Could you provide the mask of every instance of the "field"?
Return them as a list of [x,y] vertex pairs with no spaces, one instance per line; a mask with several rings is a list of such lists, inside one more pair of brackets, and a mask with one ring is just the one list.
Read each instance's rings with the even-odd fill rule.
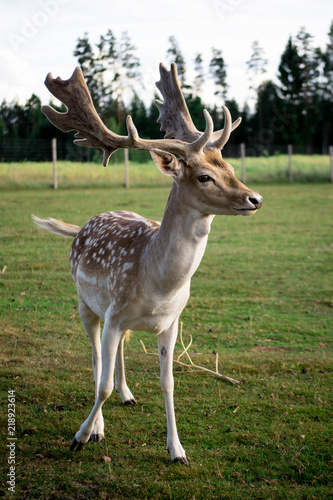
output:
[[[157,341],[152,335],[135,331],[126,347],[127,382],[138,401],[137,407],[124,407],[115,392],[104,406],[106,439],[100,443],[90,443],[79,453],[69,452],[70,441],[92,407],[94,395],[91,350],[78,314],[75,288],[70,276],[68,260],[71,241],[35,229],[29,215],[49,216],[80,225],[97,213],[114,209],[130,209],[150,218],[161,219],[171,183],[149,165],[139,166],[131,176],[132,189],[123,189],[123,166],[105,170],[100,166],[82,167],[82,176],[77,165],[62,165],[58,192],[50,189],[53,169],[31,164],[0,165],[1,246],[0,253],[0,360],[2,401],[1,426],[3,430],[0,495],[6,498],[79,499],[92,498],[111,499],[324,499],[333,498],[332,475],[332,340],[333,320],[332,239],[333,187],[327,182],[286,184],[272,173],[273,182],[258,173],[263,164],[258,161],[258,170],[249,168],[249,185],[264,196],[264,206],[254,218],[216,217],[202,264],[193,278],[191,298],[182,315],[184,341],[192,334],[191,357],[195,363],[213,369],[218,351],[220,372],[243,381],[237,387],[206,374],[174,366],[176,415],[180,437],[191,467],[173,464],[166,450],[166,424],[163,398],[160,388],[158,358],[145,354],[140,343],[141,338],[149,352],[157,352]],[[6,477],[9,472],[7,438],[7,394],[15,389],[16,428],[15,433],[15,496],[7,490]],[[309,167],[304,160],[303,180],[311,178],[320,160]],[[100,461],[103,454],[111,458],[110,464]],[[183,351],[178,341],[175,355]]]

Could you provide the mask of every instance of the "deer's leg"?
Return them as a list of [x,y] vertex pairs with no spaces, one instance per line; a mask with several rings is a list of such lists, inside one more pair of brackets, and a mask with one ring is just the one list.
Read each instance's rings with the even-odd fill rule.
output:
[[127,385],[125,376],[124,359],[124,344],[125,334],[119,344],[116,357],[115,374],[115,384],[117,392],[119,393],[122,399],[124,405],[131,405],[135,406],[137,403]]
[[111,328],[109,319],[106,318],[103,331],[101,351],[102,353],[102,367],[100,381],[96,400],[91,412],[87,419],[81,426],[80,430],[76,433],[71,445],[71,451],[76,448],[79,451],[88,440],[92,433],[93,433],[96,420],[101,413],[102,407],[106,399],[111,395],[114,385],[113,379],[114,377],[115,361],[116,355],[122,335],[122,332]]
[[[92,360],[94,373],[95,387],[95,402],[97,399],[98,389],[100,381],[102,363],[101,358],[100,326],[100,318],[92,312],[90,308],[86,304],[79,296],[79,310],[82,322],[86,332],[91,342],[92,348]],[[93,441],[100,442],[104,436],[104,421],[101,409],[95,421],[93,430],[91,434],[91,438]]]
[[178,318],[176,319],[169,329],[158,335],[158,347],[161,372],[161,385],[164,396],[165,402],[167,421],[167,447],[173,461],[188,465],[185,452],[180,442],[177,431],[174,408],[173,392],[174,388],[173,369],[173,358],[174,346],[176,341],[178,329]]

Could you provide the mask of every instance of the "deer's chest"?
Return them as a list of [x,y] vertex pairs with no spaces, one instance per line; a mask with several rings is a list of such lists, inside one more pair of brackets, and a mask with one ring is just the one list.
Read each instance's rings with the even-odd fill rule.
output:
[[133,304],[132,313],[128,322],[126,328],[134,330],[142,330],[158,334],[166,330],[180,314],[184,308],[188,300],[190,291],[190,281],[185,286],[180,289],[174,294],[166,296],[151,296],[144,301],[139,300],[138,304]]

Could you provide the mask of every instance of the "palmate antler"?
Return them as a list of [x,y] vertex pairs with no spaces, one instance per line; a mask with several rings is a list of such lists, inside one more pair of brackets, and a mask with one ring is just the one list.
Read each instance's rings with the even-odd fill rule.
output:
[[207,128],[204,133],[198,131],[192,121],[178,82],[176,66],[173,62],[170,72],[161,63],[160,68],[161,78],[157,85],[164,99],[164,103],[156,100],[156,104],[160,111],[159,121],[162,130],[166,130],[166,138],[153,140],[141,139],[131,117],[127,115],[126,124],[128,136],[121,136],[109,130],[103,123],[96,111],[81,70],[78,66],[71,77],[67,80],[63,80],[59,77],[54,79],[50,73],[46,76],[45,84],[52,94],[67,106],[68,111],[62,114],[49,106],[43,106],[42,111],[53,124],[64,132],[76,130],[74,143],[81,146],[101,148],[104,152],[103,165],[106,166],[112,153],[118,149],[152,150],[156,148],[177,154],[186,161],[193,154],[197,153],[203,149],[221,149],[229,138],[231,132],[240,122],[240,118],[232,124],[229,110],[224,105],[225,125],[223,131],[213,132],[213,121],[207,110],[203,110]]
[[[155,99],[155,104],[160,112],[157,122],[161,124],[161,130],[166,132],[165,138],[169,138],[173,137],[186,142],[192,142],[202,135],[202,132],[198,131],[193,123],[180,87],[178,79],[176,64],[172,62],[170,71],[162,64],[160,64],[160,73],[161,79],[155,84],[163,96],[164,102]],[[231,124],[231,116],[227,107],[223,106],[225,117],[225,125],[224,129],[213,132],[211,139],[205,146],[206,149],[211,148],[222,149],[228,140],[231,132],[241,123],[241,117]]]

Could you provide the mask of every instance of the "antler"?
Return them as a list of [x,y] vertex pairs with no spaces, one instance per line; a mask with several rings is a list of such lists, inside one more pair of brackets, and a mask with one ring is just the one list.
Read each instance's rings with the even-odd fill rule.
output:
[[[157,105],[160,110],[159,120],[162,126],[167,132],[165,139],[153,140],[141,139],[130,116],[126,118],[127,136],[121,136],[107,129],[98,115],[95,109],[81,70],[78,66],[68,80],[63,80],[59,77],[54,79],[50,73],[46,76],[45,84],[52,94],[66,105],[68,109],[66,113],[61,113],[49,106],[43,106],[42,111],[53,124],[64,132],[76,130],[74,143],[81,146],[101,148],[104,152],[103,165],[107,165],[110,157],[115,150],[125,148],[141,150],[149,150],[156,148],[177,154],[186,161],[192,153],[196,153],[205,148],[212,148],[221,149],[229,138],[231,130],[240,123],[240,118],[231,126],[231,117],[227,108],[223,107],[225,115],[225,126],[223,130],[218,132],[213,132],[213,122],[207,110],[203,110],[207,128],[204,133],[198,131],[193,124],[178,82],[176,67],[173,62],[169,73],[163,65],[160,66],[161,79],[157,84],[166,102],[157,101]],[[172,135],[175,139],[169,139]]]
[[64,113],[60,113],[49,106],[43,106],[42,111],[51,122],[57,127],[64,132],[68,132],[73,130],[77,130],[75,144],[88,147],[98,147],[104,150],[103,166],[106,166],[111,155],[114,151],[120,147],[129,147],[132,141],[130,136],[124,138],[113,133],[114,142],[107,141],[110,137],[110,132],[105,126],[95,110],[91,97],[83,76],[81,69],[77,67],[70,78],[64,81],[60,77],[53,79],[51,72],[46,76],[45,84],[49,91],[62,102],[66,105],[68,111]]
[[160,130],[165,131],[165,138],[175,137],[186,142],[192,142],[203,134],[198,131],[194,125],[190,115],[178,81],[177,68],[175,63],[172,63],[170,71],[161,63],[159,67],[160,71],[160,80],[155,84],[163,96],[164,102],[156,99],[155,103],[160,113],[157,122],[161,124]]
[[[170,72],[161,62],[160,67],[161,79],[155,84],[163,96],[164,102],[155,99],[155,104],[158,108],[160,112],[157,122],[161,124],[161,130],[166,132],[165,138],[176,137],[174,138],[188,142],[192,142],[202,135],[202,132],[198,131],[193,123],[179,84],[176,64],[172,62]],[[223,106],[225,118],[225,125],[224,129],[214,132],[211,138],[211,142],[207,143],[205,149],[212,148],[222,149],[228,140],[231,132],[242,122],[240,117],[231,124],[231,116],[227,107]]]

